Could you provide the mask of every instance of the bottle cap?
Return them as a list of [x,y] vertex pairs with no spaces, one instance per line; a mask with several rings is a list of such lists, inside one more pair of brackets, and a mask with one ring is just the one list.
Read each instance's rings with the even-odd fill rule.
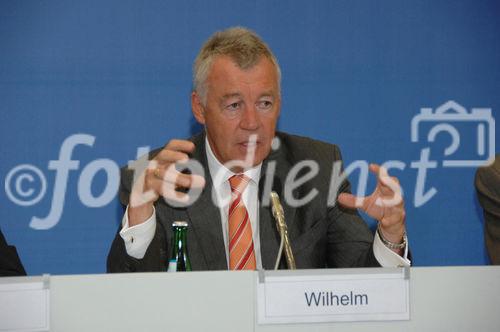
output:
[[186,227],[188,226],[188,222],[186,221],[175,221],[172,223],[172,227]]

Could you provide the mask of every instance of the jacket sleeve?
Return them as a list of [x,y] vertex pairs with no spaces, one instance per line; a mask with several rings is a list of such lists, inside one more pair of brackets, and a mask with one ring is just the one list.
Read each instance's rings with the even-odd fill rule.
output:
[[479,202],[483,209],[485,228],[485,241],[489,256],[493,265],[500,265],[500,155],[497,155],[496,159],[493,165],[479,168],[476,174],[475,181],[475,185]]
[[[167,254],[165,236],[165,232],[161,223],[157,223],[154,237],[142,259],[137,259],[127,254],[125,244],[118,231],[112,243],[107,259],[107,272],[111,273],[124,272],[137,272],[160,271],[165,271],[167,264]],[[121,180],[119,193],[120,201],[123,207],[127,206],[129,202],[129,198],[131,190],[133,177],[133,171],[126,167],[121,169]]]
[[[329,209],[327,216],[329,220],[328,235],[328,248],[327,263],[328,267],[336,267],[340,268],[349,267],[381,267],[374,255],[373,248],[373,235],[367,224],[355,210],[342,207],[337,201],[335,205]],[[339,186],[337,196],[341,193],[351,193],[349,180],[345,179]],[[334,153],[336,162],[342,160],[339,148],[334,145]]]
[[8,245],[1,231],[0,232],[0,276],[25,276],[26,272],[17,253],[16,248]]
[[118,232],[113,241],[107,260],[107,273],[134,272],[142,272],[165,271],[167,267],[167,257],[166,253],[163,227],[158,222],[154,237],[142,259],[137,259],[127,254],[124,242]]

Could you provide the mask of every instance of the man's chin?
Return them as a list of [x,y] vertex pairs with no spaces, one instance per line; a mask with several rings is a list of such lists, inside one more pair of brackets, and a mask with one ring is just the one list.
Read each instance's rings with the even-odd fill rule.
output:
[[238,154],[238,155],[234,157],[235,158],[223,164],[227,167],[227,168],[232,170],[234,172],[241,172],[247,169],[254,167],[258,165],[263,161],[264,157],[260,154],[255,155],[251,156],[252,155],[246,155]]

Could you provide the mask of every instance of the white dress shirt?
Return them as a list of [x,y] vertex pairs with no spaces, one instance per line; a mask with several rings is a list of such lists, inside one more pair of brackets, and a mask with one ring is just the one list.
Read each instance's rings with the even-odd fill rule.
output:
[[[221,225],[226,253],[226,260],[229,268],[228,223],[228,208],[231,191],[228,179],[235,174],[228,169],[218,161],[213,152],[207,139],[205,145],[209,170],[212,181],[215,194],[214,203],[219,206],[221,218]],[[128,205],[122,220],[122,229],[119,234],[124,239],[127,254],[135,258],[140,259],[144,257],[146,251],[154,236],[156,227],[156,213],[153,206],[153,214],[145,222],[129,228],[128,217]],[[262,262],[260,250],[258,194],[258,183],[262,164],[247,170],[244,173],[250,180],[243,194],[243,201],[248,211],[252,229],[257,269],[262,269]],[[410,266],[411,262],[407,259],[408,251],[408,243],[407,243],[403,257],[397,254],[385,246],[381,240],[377,231],[374,238],[373,251],[376,259],[382,267]]]

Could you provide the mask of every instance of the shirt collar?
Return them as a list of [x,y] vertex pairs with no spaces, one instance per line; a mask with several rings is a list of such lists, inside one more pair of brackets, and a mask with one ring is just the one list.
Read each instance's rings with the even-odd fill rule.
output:
[[[207,137],[205,137],[205,143],[207,160],[210,174],[211,175],[213,184],[215,188],[220,188],[221,185],[228,182],[229,178],[237,174],[233,172],[224,166],[216,157],[211,147]],[[249,178],[251,183],[258,184],[260,177],[262,162],[258,165],[253,167],[246,170],[243,174]],[[218,173],[221,172],[221,174]]]

